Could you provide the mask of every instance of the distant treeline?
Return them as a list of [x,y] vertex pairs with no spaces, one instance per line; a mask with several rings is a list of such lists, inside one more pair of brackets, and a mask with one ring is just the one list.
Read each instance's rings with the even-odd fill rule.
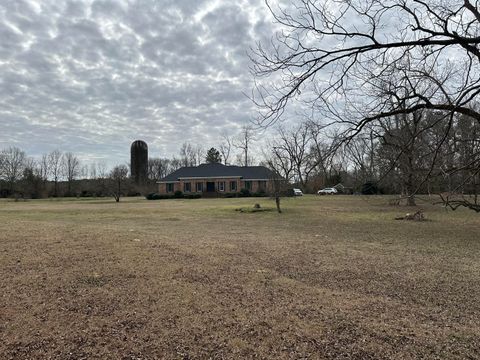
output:
[[75,154],[56,150],[35,159],[27,156],[20,148],[12,147],[0,150],[0,196],[21,196],[34,198],[52,196],[101,196],[146,194],[157,191],[156,182],[181,167],[198,165],[205,162],[219,162],[238,165],[265,165],[280,174],[292,186],[301,188],[305,193],[313,193],[322,188],[334,186],[346,193],[367,193],[401,194],[413,205],[417,194],[449,192],[476,196],[480,188],[480,125],[473,119],[464,115],[454,117],[446,129],[443,122],[445,115],[440,112],[424,111],[384,120],[381,124],[367,129],[347,142],[338,140],[336,133],[326,133],[324,127],[315,122],[307,121],[291,127],[279,127],[262,142],[261,152],[252,153],[253,146],[260,138],[252,127],[244,127],[236,137],[225,136],[217,149],[212,147],[207,151],[199,145],[185,143],[181,146],[178,156],[167,158],[150,158],[148,162],[148,181],[140,187],[129,182],[129,164],[115,166],[110,170],[102,163],[82,164]]
[[254,140],[252,127],[245,126],[240,131],[238,136],[232,137],[224,135],[218,149],[212,148],[206,150],[201,146],[188,143],[184,143],[181,147],[178,155],[170,158],[150,158],[148,162],[148,176],[145,184],[137,185],[132,183],[129,178],[129,164],[117,165],[110,169],[102,162],[83,163],[75,153],[55,150],[35,158],[27,155],[25,151],[17,147],[10,147],[0,150],[0,197],[22,197],[33,198],[56,197],[98,196],[133,195],[146,194],[157,190],[156,182],[179,168],[186,166],[196,166],[205,162],[220,162],[225,164],[252,165],[255,161],[250,153],[250,146]]
[[289,128],[279,126],[268,147],[269,152],[265,157],[267,163],[286,178],[306,192],[311,192],[324,186],[332,186],[339,183],[354,193],[360,193],[367,183],[377,192],[388,194],[401,194],[411,205],[415,204],[415,194],[437,193],[464,194],[474,195],[476,204],[480,185],[480,124],[476,119],[463,115],[452,116],[446,112],[422,110],[409,114],[403,114],[384,119],[378,123],[365,125],[361,132],[349,137],[336,128],[326,128],[322,122],[308,121]]

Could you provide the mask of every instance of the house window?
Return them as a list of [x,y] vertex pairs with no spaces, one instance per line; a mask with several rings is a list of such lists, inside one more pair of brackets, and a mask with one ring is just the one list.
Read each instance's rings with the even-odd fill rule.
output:
[[235,181],[230,181],[230,191],[235,192],[237,191],[237,182]]
[[258,181],[258,189],[264,191],[266,190],[266,181]]
[[185,184],[184,182],[184,192],[191,192],[191,184],[190,182],[186,182]]
[[203,192],[203,183],[201,182],[197,182],[196,185],[196,192]]
[[221,181],[223,182],[218,182],[218,190],[223,192],[224,190],[225,192],[225,182]]
[[167,183],[166,186],[166,191],[167,193],[172,192],[174,192],[174,183]]
[[252,181],[245,181],[245,188],[248,190],[252,190]]

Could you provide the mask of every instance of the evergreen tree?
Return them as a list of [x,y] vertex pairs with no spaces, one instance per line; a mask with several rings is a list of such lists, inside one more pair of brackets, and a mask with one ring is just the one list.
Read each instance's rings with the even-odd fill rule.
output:
[[221,163],[222,161],[222,159],[219,151],[216,149],[212,147],[212,148],[208,150],[206,157],[206,162],[209,163]]

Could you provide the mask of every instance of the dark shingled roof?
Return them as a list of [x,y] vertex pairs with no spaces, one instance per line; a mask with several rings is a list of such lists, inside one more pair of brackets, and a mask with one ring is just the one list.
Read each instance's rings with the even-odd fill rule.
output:
[[245,167],[237,166],[229,166],[218,163],[213,163],[211,164],[204,164],[194,167],[183,167],[179,169],[160,180],[160,182],[177,181],[181,178],[198,178],[221,177],[239,177],[246,180],[252,179],[259,180],[266,180],[271,179],[275,176],[274,172],[263,166],[249,166]]

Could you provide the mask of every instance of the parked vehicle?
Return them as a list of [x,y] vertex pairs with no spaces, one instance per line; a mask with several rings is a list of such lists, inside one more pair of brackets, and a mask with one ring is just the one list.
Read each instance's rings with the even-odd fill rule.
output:
[[295,196],[303,196],[303,192],[300,189],[296,188],[291,189],[293,190],[294,197]]
[[317,194],[322,195],[333,195],[338,193],[337,189],[333,188],[325,188],[318,191]]

